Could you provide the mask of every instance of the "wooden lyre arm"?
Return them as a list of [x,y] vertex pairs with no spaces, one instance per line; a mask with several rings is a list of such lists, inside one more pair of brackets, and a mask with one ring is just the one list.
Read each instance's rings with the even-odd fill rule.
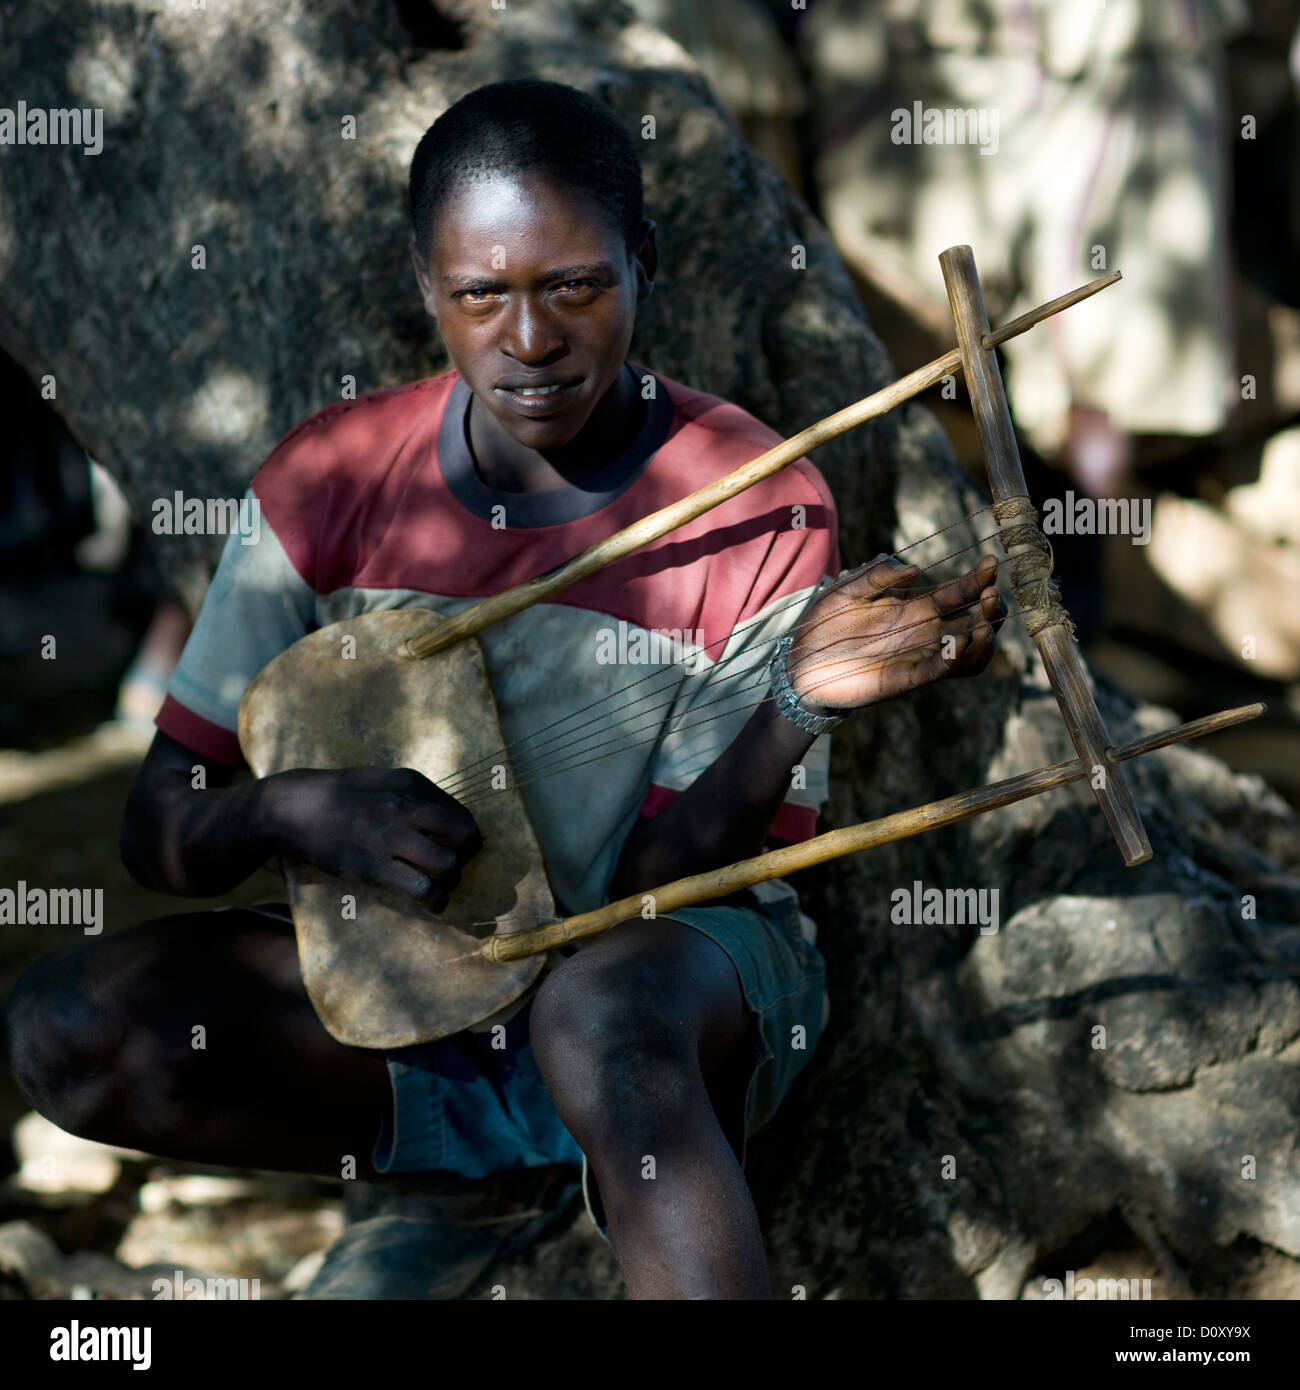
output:
[[1079,758],[1095,771],[1093,791],[1129,868],[1150,860],[1152,851],[1123,769],[1107,764],[1105,753],[1110,740],[1095,701],[1069,619],[1051,581],[1051,549],[1040,531],[1028,494],[1000,371],[994,352],[985,346],[989,327],[972,249],[966,245],[946,249],[939,258],[957,331],[963,370],[984,455],[1002,539],[1012,563],[1012,584]]
[[[830,831],[814,838],[711,871],[679,879],[643,894],[634,894],[594,910],[537,928],[487,938],[478,951],[486,959],[502,962],[533,955],[606,930],[625,920],[641,916],[648,896],[655,916],[669,916],[674,910],[723,897],[762,882],[913,835],[948,826],[1092,775],[1091,760],[1075,758],[854,826]],[[1257,718],[1267,707],[1257,703],[1213,714],[1103,752],[1106,767],[1113,775],[1122,761]]]
[[[424,658],[553,596],[582,579],[693,520],[772,475],[819,446],[857,426],[886,413],[963,367],[960,346],[865,398],[825,418],[716,481],[643,518],[594,545],[556,569],[479,602],[408,640],[402,654],[412,658]],[[1121,279],[1117,270],[1035,308],[993,332],[985,321],[979,344],[990,354],[997,346]]]
[[759,883],[892,841],[950,825],[1082,779],[1089,780],[1128,866],[1145,863],[1153,854],[1121,765],[1123,761],[1258,717],[1266,706],[1254,704],[1214,714],[1120,746],[1111,746],[1051,573],[1052,554],[1029,499],[995,351],[998,345],[1118,280],[1116,271],[1026,313],[996,331],[990,330],[971,247],[949,247],[939,256],[956,328],[959,347],[868,397],[820,421],[710,485],[638,521],[550,572],[481,602],[407,640],[405,656],[425,657],[555,594],[588,575],[709,511],[838,435],[897,406],[960,367],[965,376],[986,461],[1000,538],[1012,564],[1011,586],[1040,655],[1077,754],[1075,758],[699,874],[692,875],[560,921],[518,931],[500,931],[482,942],[472,957],[504,964],[600,933],[637,915],[666,916],[678,909],[723,898]]

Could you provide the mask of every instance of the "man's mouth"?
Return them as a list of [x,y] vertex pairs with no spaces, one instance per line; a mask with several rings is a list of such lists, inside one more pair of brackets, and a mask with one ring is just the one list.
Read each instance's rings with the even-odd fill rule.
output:
[[506,400],[519,413],[533,417],[548,415],[567,405],[583,382],[581,378],[575,381],[538,383],[529,385],[509,382],[496,387],[497,394]]

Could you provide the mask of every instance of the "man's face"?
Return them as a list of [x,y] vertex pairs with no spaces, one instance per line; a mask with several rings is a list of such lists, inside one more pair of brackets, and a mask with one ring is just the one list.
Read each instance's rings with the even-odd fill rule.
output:
[[520,445],[539,451],[561,448],[577,435],[621,369],[631,341],[637,300],[649,293],[653,268],[653,225],[646,223],[646,237],[634,258],[619,233],[584,195],[542,176],[498,175],[465,185],[443,203],[433,233],[433,248],[426,268],[416,255],[416,273],[427,310],[435,317],[454,366],[500,428]]

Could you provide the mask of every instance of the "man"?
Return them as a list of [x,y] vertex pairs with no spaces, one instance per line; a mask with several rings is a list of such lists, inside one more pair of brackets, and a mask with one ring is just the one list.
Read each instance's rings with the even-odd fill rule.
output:
[[[140,881],[178,894],[219,895],[277,854],[402,892],[433,913],[443,911],[481,840],[467,808],[417,774],[399,769],[297,770],[234,786],[238,700],[259,668],[311,628],[370,609],[430,604],[446,612],[534,575],[760,453],[774,436],[741,410],[626,362],[638,301],[650,293],[656,264],[654,225],[644,218],[636,145],[607,107],[565,86],[520,81],[481,88],[452,107],[423,137],[410,170],[416,280],[456,369],[441,376],[331,407],[289,432],[252,483],[264,521],[258,546],[228,546],[158,721],[159,731],[130,798],[121,846]],[[591,1213],[608,1233],[633,1297],[769,1297],[762,1238],[742,1169],[745,1137],[769,1118],[812,1052],[825,1021],[824,968],[789,889],[622,923],[563,957],[503,1022],[508,1047],[493,1049],[484,1030],[384,1054],[339,1045],[317,1022],[303,991],[287,916],[238,910],[169,918],[37,963],[8,1009],[15,1071],[36,1108],[77,1132],[181,1158],[337,1175],[347,1154],[367,1179],[453,1172],[467,1179],[583,1162]],[[480,637],[505,735],[514,744],[636,677],[597,656],[610,629],[690,631],[692,648],[650,737],[616,721],[628,746],[593,771],[577,761],[521,783],[558,907],[571,913],[757,852],[768,837],[806,839],[825,791],[825,730],[848,710],[987,663],[1002,610],[991,557],[959,582],[908,597],[912,568],[885,563],[807,605],[838,564],[833,502],[817,472],[804,460],[708,515]],[[779,703],[752,688],[783,632],[796,638],[777,668]],[[397,1256],[390,1228],[365,1253]],[[189,1049],[194,1022],[208,1026],[208,1050]]]

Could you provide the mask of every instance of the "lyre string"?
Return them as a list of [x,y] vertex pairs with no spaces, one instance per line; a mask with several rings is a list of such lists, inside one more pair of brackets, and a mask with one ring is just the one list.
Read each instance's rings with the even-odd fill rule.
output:
[[[671,690],[671,696],[633,717],[642,720],[672,706],[680,692],[680,666],[715,647],[724,646],[754,626],[767,623],[786,609],[803,606],[852,582],[876,561],[847,572],[819,593],[799,595],[764,612],[683,659],[671,662],[473,761],[460,768],[442,784],[444,791],[458,796],[475,788],[478,782],[490,782],[500,766],[514,755],[517,773],[524,758],[535,760],[551,745],[571,734],[569,741],[549,750],[547,756],[604,732],[587,719],[580,732],[560,728],[658,677],[656,686],[594,717],[597,724]],[[767,660],[761,653],[788,633],[802,630],[807,621],[716,661],[704,684],[717,679],[739,660]],[[985,507],[905,546],[897,554],[904,553],[990,509]],[[996,533],[941,556],[923,569],[933,568],[996,537]],[[907,590],[908,598],[923,597],[943,586],[938,583],[931,588]],[[825,621],[835,616],[833,612],[816,621]],[[847,611],[851,602],[835,612]],[[620,722],[626,729],[627,715]]]
[[[524,777],[517,776],[512,785],[516,789],[533,784],[627,750],[657,741],[662,736],[656,731],[647,738],[628,741],[629,733],[625,728],[604,742],[580,747],[556,761],[526,768]],[[668,732],[676,734],[688,729],[694,729],[747,710],[752,710],[772,697],[766,690],[765,672],[761,669],[758,677],[747,689],[763,685],[766,693],[742,705],[734,702],[747,688],[732,690],[700,705],[694,705],[679,716]],[[911,647],[901,648],[846,671],[839,671],[810,687],[809,693],[845,676],[879,668],[910,652],[927,650],[935,645],[932,638]],[[481,804],[487,796],[504,789],[480,784],[476,794],[466,793],[460,797],[467,805]],[[707,718],[691,718],[710,706],[729,701],[728,709]],[[973,600],[954,612],[971,607],[979,600]],[[1024,611],[1016,607],[1013,614],[1022,615]],[[594,751],[605,747],[607,752]]]
[[[694,729],[757,707],[773,698],[767,688],[765,662],[758,662],[758,677],[747,686],[733,690],[683,712],[668,732],[675,734]],[[589,744],[552,763],[529,767],[511,785],[517,790],[627,750],[659,741],[661,735],[656,731],[648,737],[627,742],[628,731],[624,730],[604,743]],[[934,647],[933,638],[910,647],[903,648],[833,675],[813,684],[806,693],[810,694],[824,685],[849,675],[877,669],[908,653]],[[488,796],[503,789],[481,785],[474,793],[461,794],[458,798],[468,806],[481,804]],[[690,718],[711,706],[728,701],[728,708],[707,718]],[[746,703],[736,703],[736,697],[761,686],[765,693]],[[979,600],[973,600],[961,608],[971,608]]]
[[[585,753],[609,746],[609,741],[597,742],[604,734],[615,733],[613,742],[621,746],[639,746],[642,740],[627,744],[628,737],[648,727],[644,721],[652,717],[657,723],[660,711],[671,707],[680,692],[680,676],[675,667],[682,663],[677,662],[661,668],[566,715],[516,740],[500,751],[481,758],[461,769],[443,784],[443,788],[463,800],[480,798],[478,794],[501,789],[491,784],[502,763],[502,756],[514,752],[513,785],[518,787],[573,768],[592,760],[581,756]],[[617,724],[600,727],[600,723],[618,712],[646,702],[662,692],[652,689],[597,716],[597,726],[593,728],[590,719],[579,734],[560,727],[655,677],[660,677],[659,686],[671,684],[674,696],[634,715],[630,721],[626,716]],[[740,674],[757,669],[759,679],[763,679],[768,661],[764,649],[773,645],[788,633],[783,632],[717,662],[702,689],[725,669],[730,675],[736,662],[746,662]],[[713,700],[695,704],[675,720],[668,731],[673,733],[713,721],[690,718],[710,705],[728,701],[732,706],[719,717],[761,704],[761,699],[742,706],[734,703],[749,687],[731,688]],[[786,607],[802,605],[858,578],[870,565],[865,565],[847,573],[819,594],[797,596]],[[896,553],[904,553],[988,510],[987,506],[902,548]],[[778,606],[739,628],[708,647],[725,644],[747,628],[759,623],[767,623],[781,610]],[[953,550],[922,569],[933,568],[959,554],[995,538],[990,536]],[[894,660],[910,651],[933,645],[932,639],[915,647],[898,649],[888,654],[880,664]],[[937,583],[931,588],[905,590],[907,597],[921,597],[943,586]],[[871,670],[875,662],[849,671],[840,670],[827,679],[838,679],[857,670]],[[852,601],[841,608],[818,618],[817,622],[830,621],[836,614],[853,606]],[[815,620],[810,619],[788,631],[797,631]],[[922,623],[930,623],[934,619],[926,618]],[[641,720],[641,728],[634,727]],[[654,738],[662,736],[656,731]]]
[[[599,697],[568,714],[564,714],[550,724],[546,724],[540,728],[511,741],[496,752],[488,753],[456,771],[452,778],[452,782],[473,770],[482,763],[492,763],[501,761],[501,755],[509,755],[510,751],[525,745],[547,733],[560,724],[566,724],[608,701],[624,694],[647,681],[657,677],[667,677],[675,686],[679,678],[674,670],[675,666],[680,666],[681,662],[674,662],[661,667],[657,670],[650,671],[647,675],[630,682],[626,685]],[[766,623],[776,614],[781,612],[789,607],[794,607],[810,601],[812,595],[798,595],[790,599],[783,605],[779,605],[742,625],[725,636],[700,648],[698,652],[707,652],[716,646],[723,646],[732,641],[738,632],[743,632],[759,623]],[[949,531],[991,510],[991,504],[969,514],[969,516],[960,517],[936,531],[932,531],[929,535],[924,535],[917,541],[913,541],[895,552],[895,555],[902,555],[939,535],[943,535],[945,531]],[[964,546],[934,560],[924,569],[933,569],[952,557],[958,555],[976,545],[983,545],[984,541],[996,538],[997,532],[992,536],[981,539],[968,546]],[[822,592],[832,592],[841,585],[857,577],[867,566],[859,566],[859,570],[847,571],[843,580],[836,580]],[[723,668],[723,659],[716,663],[715,672]],[[694,660],[697,653],[693,653],[688,659]],[[638,696],[638,701],[648,697],[646,696]],[[916,591],[916,596],[922,596],[922,592]],[[747,655],[747,653],[741,652],[736,655]],[[733,656],[726,660],[734,660]],[[623,705],[615,707],[621,709]]]
[[[518,788],[579,767],[596,759],[581,756],[604,747],[633,747],[661,738],[659,731],[652,733],[649,740],[627,741],[633,733],[643,732],[647,725],[635,729],[626,722],[597,731],[614,736],[599,743],[590,738],[569,741],[567,753],[554,748],[549,761],[533,762],[515,768],[514,787]],[[758,684],[766,686],[768,659],[761,651],[750,650],[742,655],[754,658],[747,670],[757,670],[756,678],[747,686],[734,687],[708,701],[694,704],[675,718],[665,732],[674,734],[753,707],[768,696],[747,704],[737,704],[738,697]],[[840,669],[809,687],[805,693],[810,694],[825,685],[848,676],[880,668],[907,654],[932,649],[936,641],[931,637],[915,645],[899,648],[856,666]],[[729,705],[721,714],[705,719],[691,718],[702,710],[724,702]],[[488,790],[490,783],[481,778],[476,786],[457,792],[460,799],[473,798],[476,792]],[[952,610],[955,614],[975,605],[978,599]],[[924,626],[933,622],[934,618],[927,618],[912,626]],[[845,657],[833,665],[841,666],[852,658]],[[907,629],[894,627],[889,636]],[[659,711],[655,709],[648,714],[657,720]],[[493,792],[504,788],[491,786]],[[637,717],[644,721],[646,712]]]

